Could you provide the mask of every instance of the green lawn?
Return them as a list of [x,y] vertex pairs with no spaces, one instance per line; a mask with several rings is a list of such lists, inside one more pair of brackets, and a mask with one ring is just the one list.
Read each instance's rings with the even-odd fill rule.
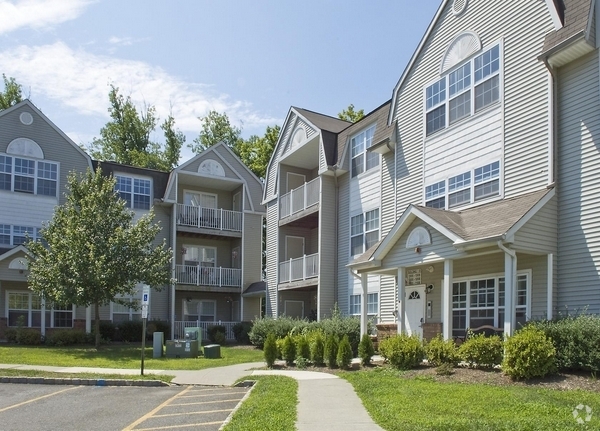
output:
[[[344,372],[339,375],[351,382],[373,419],[386,430],[420,431],[431,430],[459,431],[468,430],[546,431],[557,430],[600,430],[600,393],[576,390],[566,391],[519,386],[494,386],[482,384],[442,383],[426,377],[409,379],[399,377],[398,372],[390,369],[377,369],[372,371],[354,372]],[[581,425],[576,422],[572,412],[580,404],[592,407],[594,414],[590,422]]]
[[249,397],[235,413],[223,431],[245,431],[250,430],[273,431],[294,431],[297,414],[297,393],[298,385],[297,381],[291,378],[282,376],[251,376],[241,380],[253,380],[257,381]]
[[131,375],[126,375],[103,373],[73,373],[51,372],[36,370],[0,369],[0,376],[7,377],[40,377],[66,379],[70,378],[85,379],[115,379],[138,380],[159,380],[170,383],[174,376],[151,374],[146,374],[143,376],[139,374],[135,374],[133,370]]
[[[64,347],[24,346],[2,345],[0,349],[0,363],[8,364],[47,365],[67,367],[71,366],[131,369],[140,369],[141,345],[113,345],[101,346],[98,350],[91,346]],[[146,347],[144,369],[177,370],[192,370],[223,366],[242,363],[263,361],[263,351],[256,349],[250,349],[221,346],[221,359],[206,359],[202,357],[195,359],[152,358],[152,347]]]

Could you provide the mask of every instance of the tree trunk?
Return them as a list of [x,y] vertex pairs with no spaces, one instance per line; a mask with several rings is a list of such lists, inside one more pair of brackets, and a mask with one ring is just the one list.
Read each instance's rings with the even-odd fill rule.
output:
[[100,334],[99,325],[100,321],[99,310],[99,304],[95,302],[94,306],[95,314],[95,345],[96,349],[98,349],[100,345]]

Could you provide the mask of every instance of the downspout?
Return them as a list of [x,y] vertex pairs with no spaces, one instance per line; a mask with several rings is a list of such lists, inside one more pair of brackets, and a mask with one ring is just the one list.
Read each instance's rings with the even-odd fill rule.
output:
[[[339,217],[339,189],[337,173],[337,166],[332,167],[334,177],[335,197],[335,207],[336,223],[336,227],[334,236],[335,240],[335,248],[334,257],[336,264],[339,264],[338,257],[339,256],[338,251],[339,247],[338,246],[339,232],[338,225],[337,221]],[[338,269],[336,268],[334,275],[334,304],[338,304],[338,294],[339,290],[338,279]]]
[[552,174],[549,180],[549,187],[556,185],[558,164],[557,160],[558,148],[558,105],[557,101],[558,93],[558,81],[555,69],[549,64],[548,60],[545,56],[542,60],[550,74],[551,80],[551,112],[552,110],[551,121],[550,146],[552,150],[552,158],[551,162],[552,166]]

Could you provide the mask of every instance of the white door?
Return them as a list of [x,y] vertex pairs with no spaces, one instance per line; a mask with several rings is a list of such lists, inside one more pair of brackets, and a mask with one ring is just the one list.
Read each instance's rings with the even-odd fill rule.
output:
[[407,333],[410,335],[418,334],[421,339],[423,336],[422,325],[425,321],[425,305],[426,301],[425,286],[413,286],[411,287],[406,287],[406,294],[405,298],[406,302],[405,307],[405,322]]

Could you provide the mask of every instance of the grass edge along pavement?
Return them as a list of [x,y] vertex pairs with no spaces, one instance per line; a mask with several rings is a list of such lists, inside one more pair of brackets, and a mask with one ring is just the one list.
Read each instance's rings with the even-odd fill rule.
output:
[[[141,353],[141,345],[132,344],[124,345],[106,345],[96,349],[92,346],[73,346],[65,347],[41,346],[0,345],[0,363],[8,364],[39,365],[49,365],[65,367],[83,367],[131,369],[133,374],[140,369]],[[196,370],[244,363],[259,362],[263,361],[263,351],[256,349],[221,346],[221,358],[215,359],[207,359],[201,356],[197,358],[152,358],[152,347],[146,347],[145,354],[144,368],[149,370],[153,369],[168,370]]]
[[166,383],[170,383],[174,376],[162,374],[147,374],[145,375],[135,374],[133,369],[131,374],[124,375],[122,374],[98,373],[89,373],[85,372],[79,373],[72,373],[56,372],[32,369],[6,369],[0,369],[0,378],[5,377],[11,378],[16,377],[55,379],[71,379],[75,380],[80,379],[111,380],[149,381],[160,381]]
[[[387,430],[419,431],[434,430],[504,430],[517,431],[521,430],[536,431],[600,429],[600,393],[590,391],[545,389],[516,385],[496,386],[478,383],[463,383],[437,382],[428,377],[403,378],[401,372],[386,367],[369,371],[353,372],[341,372],[337,374],[351,383],[370,415],[379,425]],[[594,410],[589,422],[578,423],[573,412],[578,405],[590,406]]]

